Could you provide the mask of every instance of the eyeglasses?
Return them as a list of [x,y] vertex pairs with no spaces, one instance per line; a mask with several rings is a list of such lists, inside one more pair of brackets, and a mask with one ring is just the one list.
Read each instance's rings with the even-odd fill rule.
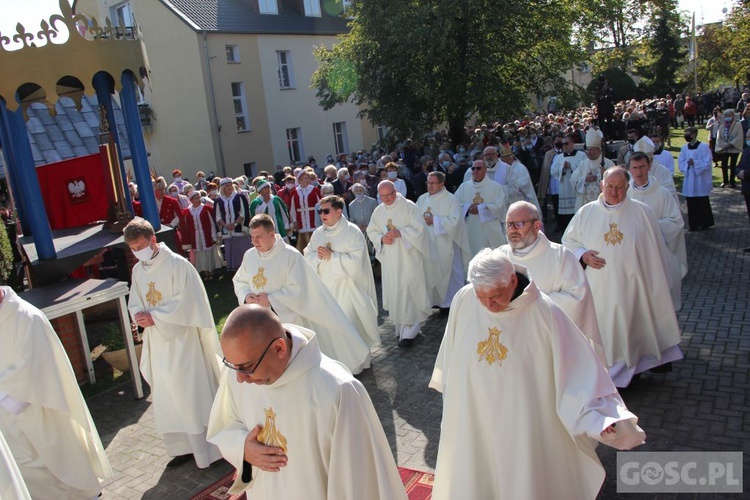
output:
[[328,215],[332,210],[331,208],[326,208],[322,209],[317,209],[317,213],[320,214],[324,214]]
[[275,338],[270,342],[261,355],[259,359],[255,364],[254,368],[250,370],[244,369],[241,367],[251,364],[251,362],[244,363],[240,365],[234,365],[228,362],[225,357],[222,360],[223,364],[227,367],[233,370],[246,375],[253,375],[259,366],[273,343],[280,339],[284,339],[285,338],[280,336]]
[[516,229],[522,229],[525,225],[526,223],[533,222],[536,220],[534,219],[531,220],[517,221],[508,221],[507,220],[506,225],[508,228],[513,227]]
[[480,170],[484,168],[485,167],[473,166],[469,168],[472,168],[470,169],[474,171],[476,170]]

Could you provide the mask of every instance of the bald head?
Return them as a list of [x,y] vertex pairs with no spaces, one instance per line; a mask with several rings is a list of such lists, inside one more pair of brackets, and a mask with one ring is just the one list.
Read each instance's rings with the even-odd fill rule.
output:
[[627,172],[623,167],[619,166],[615,166],[607,169],[604,173],[603,177],[603,181],[611,180],[613,181],[623,179],[625,183],[629,182],[629,176]]
[[265,343],[269,341],[273,338],[283,334],[284,329],[278,317],[268,308],[255,304],[243,304],[232,311],[228,317],[223,328],[221,336],[222,341],[242,338],[250,340],[254,343]]

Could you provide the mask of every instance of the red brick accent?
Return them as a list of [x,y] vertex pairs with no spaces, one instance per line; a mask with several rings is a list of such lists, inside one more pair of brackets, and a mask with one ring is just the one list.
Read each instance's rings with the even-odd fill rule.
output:
[[77,380],[80,383],[88,381],[86,370],[86,364],[84,355],[90,355],[90,353],[84,353],[81,341],[75,313],[74,313],[50,320],[52,325],[61,341],[70,361]]

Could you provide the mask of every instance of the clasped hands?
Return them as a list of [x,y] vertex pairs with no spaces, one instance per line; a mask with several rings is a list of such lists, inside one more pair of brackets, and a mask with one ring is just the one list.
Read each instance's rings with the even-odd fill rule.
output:
[[323,260],[330,260],[332,256],[333,252],[332,249],[331,249],[326,246],[318,246],[317,249],[317,255],[318,259]]
[[476,204],[471,204],[468,210],[468,213],[476,215],[478,214],[478,205]]
[[251,293],[246,295],[245,300],[245,304],[258,304],[264,307],[271,307],[270,303],[268,299],[268,294],[264,293],[254,294]]
[[381,239],[382,243],[389,245],[393,244],[396,238],[400,238],[401,234],[399,230],[397,229],[392,229],[394,230],[389,230]]
[[154,322],[152,317],[150,313],[141,311],[135,314],[133,318],[135,322],[139,327],[144,328],[154,326]]

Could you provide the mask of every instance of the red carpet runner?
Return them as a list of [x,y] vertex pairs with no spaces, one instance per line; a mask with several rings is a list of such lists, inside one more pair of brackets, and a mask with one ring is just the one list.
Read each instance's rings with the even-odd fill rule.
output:
[[[399,467],[399,472],[407,493],[409,500],[430,500],[433,485],[434,475],[410,469]],[[191,500],[245,500],[246,497],[244,493],[237,495],[230,495],[227,493],[235,478],[235,472],[231,472],[198,494],[192,497]]]

